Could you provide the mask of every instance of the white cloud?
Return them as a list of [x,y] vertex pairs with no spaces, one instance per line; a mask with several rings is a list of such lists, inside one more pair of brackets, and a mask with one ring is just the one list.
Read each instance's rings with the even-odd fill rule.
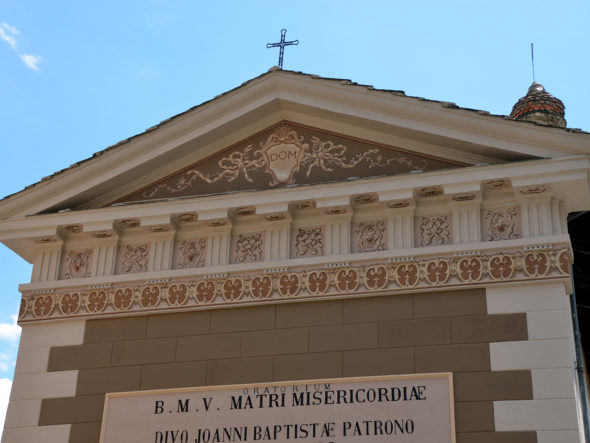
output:
[[[4,22],[0,23],[0,40],[3,40],[12,47],[12,49],[16,50],[16,41],[15,36],[20,33],[15,27],[11,26]],[[44,59],[40,56],[28,54],[19,54],[19,56],[26,66],[35,71],[39,71],[39,65]]]
[[39,69],[38,64],[43,61],[43,57],[27,54],[21,54],[19,55],[21,59],[26,65],[28,67],[33,70],[38,71]]
[[4,425],[9,399],[12,383],[12,381],[7,378],[0,378],[0,436],[4,427]]
[[16,28],[11,26],[4,22],[2,23],[0,23],[0,27],[4,28],[12,34],[14,35],[18,35],[19,33],[19,32]]
[[16,46],[16,40],[14,36],[19,34],[19,31],[15,28],[5,23],[0,23],[0,38],[10,45],[14,50]]
[[6,354],[0,354],[0,371],[4,372],[8,372],[9,370],[13,370],[13,369],[15,365],[15,359],[14,355],[8,354],[4,353]]
[[9,346],[4,344],[0,345],[0,368],[0,372],[5,372],[12,371],[14,367],[16,358],[16,350],[21,331],[21,327],[17,325],[17,315],[12,315],[12,321],[8,323],[0,323],[0,341],[9,342]]
[[8,323],[0,323],[0,340],[7,340],[11,341],[16,342],[20,336],[21,331],[21,327],[17,323],[17,316],[13,314],[12,318],[12,322]]

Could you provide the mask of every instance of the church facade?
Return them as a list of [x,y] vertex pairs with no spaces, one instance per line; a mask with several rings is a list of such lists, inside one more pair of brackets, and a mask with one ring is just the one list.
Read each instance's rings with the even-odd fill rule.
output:
[[[263,75],[0,201],[0,241],[33,264],[32,282],[20,285],[22,300],[19,315],[22,334],[3,443],[43,441],[53,443],[134,441],[120,429],[135,419],[124,403],[122,424],[115,428],[117,398],[141,399],[141,393],[217,392],[224,385],[244,393],[286,387],[353,383],[355,391],[369,392],[370,381],[442,378],[449,384],[439,441],[435,429],[424,431],[429,417],[400,405],[400,413],[416,414],[410,424],[399,421],[400,441],[499,442],[583,442],[583,386],[576,374],[576,354],[570,303],[572,250],[567,228],[567,213],[589,210],[590,134],[520,121],[342,81],[274,69]],[[320,437],[253,434],[214,438],[206,418],[194,418],[201,431],[188,437],[149,429],[150,441],[288,441],[387,441],[385,434],[358,427],[345,419],[341,433]],[[248,401],[232,397],[234,409],[244,409]],[[165,409],[156,398],[150,413],[157,415]],[[418,389],[406,395],[424,401],[428,396]],[[335,412],[337,421],[348,413],[348,404]],[[279,413],[273,423],[290,418]]]

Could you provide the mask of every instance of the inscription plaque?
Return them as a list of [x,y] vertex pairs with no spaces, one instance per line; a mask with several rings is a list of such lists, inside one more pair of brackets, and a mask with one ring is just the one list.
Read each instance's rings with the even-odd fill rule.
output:
[[153,443],[278,442],[340,443],[379,442],[455,443],[452,377],[450,373],[350,378],[160,390],[106,394],[100,443],[136,442]]

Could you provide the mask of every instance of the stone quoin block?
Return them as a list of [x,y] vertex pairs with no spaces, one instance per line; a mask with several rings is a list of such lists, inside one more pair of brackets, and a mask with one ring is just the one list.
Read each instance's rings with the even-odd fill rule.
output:
[[412,318],[412,296],[408,295],[395,295],[389,296],[358,298],[343,301],[343,320],[347,323],[408,319]]
[[221,360],[209,360],[207,368],[207,385],[217,385],[247,383],[262,382],[273,381],[273,357],[254,357],[252,358],[229,359]]
[[413,302],[414,318],[419,318],[449,316],[478,315],[477,314],[486,314],[486,304],[485,291],[481,289],[470,289],[445,292],[436,292],[416,294],[413,295]]
[[342,376],[342,354],[339,352],[322,352],[320,353],[314,353],[287,355],[281,355],[274,357],[274,380],[292,380],[333,378]]
[[355,349],[361,349],[376,348],[378,340],[378,328],[376,323],[364,323],[362,324],[353,324],[330,326],[324,326],[309,328],[309,350],[313,352],[326,351],[331,351]]
[[330,301],[300,302],[280,304],[276,305],[276,326],[279,328],[288,328],[337,324],[342,322],[343,314],[342,300],[332,300]]
[[211,312],[211,333],[233,332],[255,330],[271,329],[275,327],[275,306],[269,305],[262,306],[215,310]]
[[407,320],[383,323],[379,324],[379,347],[385,347],[412,346],[417,346],[443,344],[451,344],[451,325],[449,317],[442,317],[440,318],[432,318],[412,320]]
[[91,343],[140,339],[145,338],[146,324],[147,320],[145,316],[137,317],[114,318],[95,320],[89,320],[85,330],[84,343]]
[[232,358],[239,357],[241,353],[242,334],[237,333],[231,333],[227,334],[217,334],[196,336],[178,337],[176,356],[176,361],[205,360],[213,359]]
[[62,371],[67,370],[106,367],[110,366],[112,349],[112,343],[98,343],[94,344],[87,344],[81,345],[52,347],[49,356],[49,360],[47,368],[48,371]]
[[113,345],[112,362],[112,366],[117,366],[145,364],[171,362],[175,360],[176,343],[176,338],[160,338],[158,339],[132,340],[131,341],[115,342]]
[[154,338],[161,337],[166,337],[183,336],[205,334],[209,332],[211,311],[196,311],[156,315],[148,316],[147,321],[146,337]]
[[186,362],[146,365],[142,366],[141,375],[141,390],[173,388],[196,386],[203,386],[206,382],[207,361],[192,361]]
[[391,349],[379,349],[367,350],[347,351],[343,352],[343,376],[356,376],[398,374],[415,373],[414,356],[414,348],[393,348]]

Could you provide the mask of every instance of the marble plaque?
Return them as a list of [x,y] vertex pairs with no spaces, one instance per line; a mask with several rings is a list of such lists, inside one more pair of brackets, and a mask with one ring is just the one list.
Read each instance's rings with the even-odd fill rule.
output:
[[277,442],[341,443],[376,442],[455,443],[452,373],[426,374],[335,379],[161,390],[106,394],[101,436],[101,443],[197,443],[270,441]]

